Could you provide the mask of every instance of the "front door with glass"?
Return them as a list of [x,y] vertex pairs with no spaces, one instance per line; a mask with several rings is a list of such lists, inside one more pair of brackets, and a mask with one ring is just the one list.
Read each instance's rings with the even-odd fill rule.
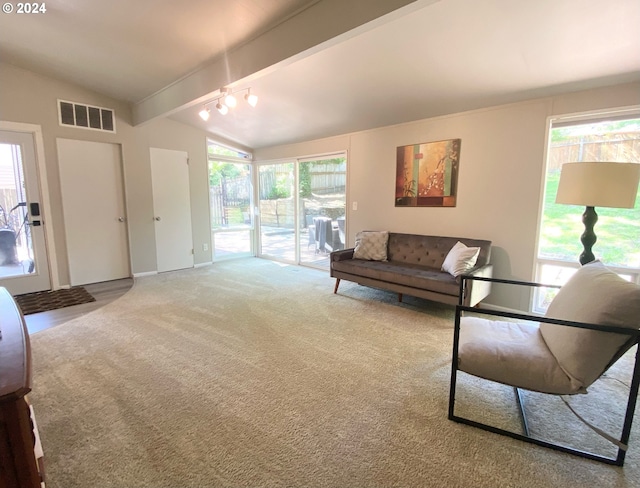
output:
[[0,285],[8,289],[14,295],[51,289],[51,285],[45,241],[38,175],[33,134],[24,132],[0,131]]

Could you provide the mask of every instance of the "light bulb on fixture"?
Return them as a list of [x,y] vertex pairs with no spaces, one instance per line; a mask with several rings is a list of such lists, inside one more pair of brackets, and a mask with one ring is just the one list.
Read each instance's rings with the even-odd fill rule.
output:
[[224,99],[224,104],[230,108],[234,108],[237,104],[237,101],[235,97],[229,92],[229,93]]
[[199,112],[199,116],[205,121],[206,121],[209,119],[210,115],[210,109],[209,109],[205,107]]
[[249,87],[247,94],[245,94],[244,98],[247,103],[253,107],[257,106],[258,98],[256,95],[252,95]]
[[216,103],[216,108],[222,115],[226,115],[227,114],[229,109],[228,106],[222,104],[218,101],[217,105]]

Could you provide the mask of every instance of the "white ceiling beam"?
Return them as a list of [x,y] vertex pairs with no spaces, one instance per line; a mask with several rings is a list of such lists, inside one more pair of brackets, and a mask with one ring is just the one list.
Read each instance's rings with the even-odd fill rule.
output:
[[220,88],[242,81],[247,82],[278,67],[310,55],[321,49],[388,21],[440,0],[321,0],[254,39],[234,49],[191,74],[133,105],[133,119],[135,126],[159,117],[166,116],[196,104],[203,103],[217,95]]

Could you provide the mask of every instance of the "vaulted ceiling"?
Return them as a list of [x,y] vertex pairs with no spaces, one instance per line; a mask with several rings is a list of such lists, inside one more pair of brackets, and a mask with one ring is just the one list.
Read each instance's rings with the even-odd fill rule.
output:
[[[195,0],[185,2],[174,0],[47,0],[45,14],[0,14],[0,60],[69,81],[132,104],[135,123],[144,123],[157,117],[170,117],[251,148],[290,143],[484,107],[601,86],[640,80],[640,2],[633,0]],[[237,91],[250,87],[260,98],[255,109],[241,104],[224,117],[213,109],[206,123],[196,114],[227,85]]]

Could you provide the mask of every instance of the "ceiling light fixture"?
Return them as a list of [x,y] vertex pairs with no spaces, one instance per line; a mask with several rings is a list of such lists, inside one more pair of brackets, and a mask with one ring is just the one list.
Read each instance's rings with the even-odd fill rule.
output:
[[237,101],[235,97],[234,97],[230,88],[225,87],[221,91],[224,98],[224,102],[227,107],[232,108],[236,107],[237,103]]
[[244,98],[250,106],[254,107],[256,106],[258,101],[258,97],[256,95],[252,94],[251,95],[251,90],[249,87],[247,90],[247,94],[245,94]]
[[206,121],[209,119],[210,115],[210,109],[206,108],[206,106],[199,112],[199,116],[205,121]]
[[225,115],[227,114],[229,110],[228,106],[220,103],[220,101],[218,101],[216,105],[216,109],[223,115]]
[[[215,103],[215,107],[221,115],[226,115],[229,111],[229,109],[237,106],[237,99],[230,87],[224,87],[220,89],[220,95],[212,100],[205,103],[204,108],[199,113],[200,117],[206,122],[210,116],[210,110],[207,106]],[[247,92],[243,98],[251,107],[255,107],[258,101],[258,97],[251,93],[251,88],[247,88],[236,91],[236,93]]]

